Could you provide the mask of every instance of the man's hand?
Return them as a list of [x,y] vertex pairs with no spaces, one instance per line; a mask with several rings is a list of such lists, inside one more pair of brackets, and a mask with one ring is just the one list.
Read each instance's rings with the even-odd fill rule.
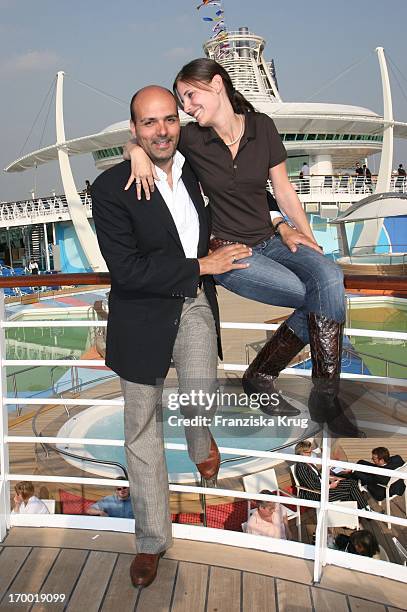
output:
[[243,259],[251,256],[253,252],[251,248],[241,244],[233,244],[218,249],[208,255],[208,256],[198,259],[200,267],[200,274],[201,276],[209,274],[221,274],[236,269],[244,269],[249,267],[250,263],[237,263],[237,260]]
[[129,142],[126,146],[127,153],[130,155],[131,163],[131,174],[125,187],[127,191],[135,180],[136,186],[137,199],[141,200],[142,187],[144,190],[146,200],[150,200],[150,195],[154,190],[154,179],[158,179],[158,177],[153,163],[140,146]]
[[338,480],[334,480],[336,481],[332,481],[329,485],[329,488],[332,489],[336,488],[338,484],[339,481]]
[[278,229],[283,243],[294,253],[297,251],[297,245],[301,244],[309,247],[313,249],[322,254],[323,252],[315,240],[311,238],[291,227],[287,224],[281,224]]

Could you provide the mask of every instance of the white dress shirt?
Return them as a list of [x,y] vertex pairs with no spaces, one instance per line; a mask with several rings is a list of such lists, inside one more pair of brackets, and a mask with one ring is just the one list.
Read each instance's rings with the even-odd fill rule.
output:
[[27,514],[49,514],[49,511],[47,507],[39,498],[35,496],[31,496],[27,501],[27,503],[22,502],[20,505],[18,510],[12,510],[12,513]]
[[197,258],[197,254],[199,238],[199,219],[198,214],[192,201],[181,178],[183,165],[185,161],[184,156],[177,150],[174,156],[171,172],[173,188],[171,189],[167,180],[167,174],[160,167],[155,166],[158,178],[155,183],[169,210],[172,216],[177,229],[186,258]]

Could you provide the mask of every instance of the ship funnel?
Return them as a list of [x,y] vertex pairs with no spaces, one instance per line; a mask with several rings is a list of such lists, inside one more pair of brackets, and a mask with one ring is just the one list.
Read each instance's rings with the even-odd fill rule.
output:
[[[250,58],[250,54],[249,41],[246,39],[241,39],[237,41],[237,45],[236,45],[238,56],[242,58]],[[247,27],[240,27],[238,31],[240,36],[241,35],[248,35],[249,33],[249,28]]]

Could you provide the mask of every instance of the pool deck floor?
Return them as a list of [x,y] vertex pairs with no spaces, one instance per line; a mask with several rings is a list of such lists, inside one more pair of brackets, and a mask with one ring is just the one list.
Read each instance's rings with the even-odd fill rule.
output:
[[[406,609],[406,585],[395,581],[333,566],[325,566],[320,584],[313,584],[313,563],[306,560],[248,549],[195,541],[176,540],[160,562],[157,579],[150,587],[141,590],[133,588],[129,579],[129,569],[134,553],[134,538],[130,534],[101,532],[96,540],[93,531],[66,529],[13,527],[0,547],[0,609],[29,611],[64,610],[71,612],[111,612],[119,608],[124,611],[153,612],[309,612],[394,612]],[[64,604],[22,604],[10,603],[10,596],[16,593],[65,594]]]

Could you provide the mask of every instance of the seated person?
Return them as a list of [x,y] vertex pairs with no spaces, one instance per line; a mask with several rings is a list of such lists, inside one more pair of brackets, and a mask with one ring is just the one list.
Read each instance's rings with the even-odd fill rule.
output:
[[340,550],[376,559],[381,559],[380,549],[376,538],[373,533],[367,530],[358,530],[353,532],[350,536],[343,534],[338,535],[335,540],[335,547]]
[[[369,492],[376,501],[382,501],[386,495],[385,487],[390,479],[388,476],[382,476],[378,474],[373,474],[356,471],[350,471],[347,476],[354,480],[360,481],[362,485],[366,486]],[[372,450],[372,463],[364,460],[359,460],[358,464],[370,466],[377,466],[392,470],[396,469],[402,466],[404,462],[400,455],[390,456],[389,450],[384,447],[377,447]],[[390,486],[390,496],[395,495],[403,495],[406,486],[403,479],[399,479]]]
[[19,514],[49,514],[49,511],[47,507],[39,498],[34,495],[34,484],[30,481],[19,481],[15,486],[14,506],[13,507],[12,513]]
[[[133,519],[134,517],[129,487],[125,486],[117,486],[115,492],[115,494],[101,498],[100,500],[90,506],[86,510],[86,514],[96,516],[107,516],[117,518],[128,518]],[[119,480],[126,480],[123,478],[119,478]]]
[[[329,487],[329,502],[342,501],[356,501],[359,509],[370,509],[363,494],[359,489],[357,482],[355,480],[332,477]],[[321,476],[317,467],[313,464],[297,463],[295,467],[295,473],[300,486],[308,489],[312,489],[312,491],[299,490],[299,497],[303,499],[314,500],[319,501],[320,497],[321,483]],[[295,453],[304,456],[311,456],[312,450],[310,440],[305,440],[297,443],[295,447]]]
[[[291,535],[287,517],[287,510],[282,504],[268,501],[260,501],[257,508],[248,520],[246,532],[255,535],[260,535],[283,539],[291,539]],[[260,494],[272,494],[269,490],[262,490]]]

